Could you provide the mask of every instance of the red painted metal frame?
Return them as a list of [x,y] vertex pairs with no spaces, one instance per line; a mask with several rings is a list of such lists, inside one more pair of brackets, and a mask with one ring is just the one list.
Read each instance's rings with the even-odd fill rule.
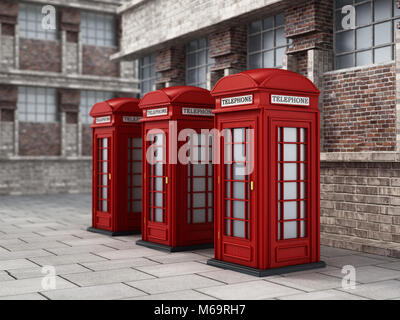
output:
[[[184,87],[174,87],[166,88],[149,93],[144,96],[139,106],[143,109],[143,137],[144,141],[143,160],[152,142],[147,140],[148,130],[161,129],[166,133],[166,160],[163,179],[163,184],[166,188],[165,199],[166,219],[164,223],[155,222],[150,220],[150,164],[146,161],[143,166],[143,170],[145,178],[143,189],[143,210],[145,214],[142,220],[142,240],[148,243],[160,244],[172,248],[182,248],[213,243],[213,221],[193,224],[188,223],[188,165],[179,163],[175,164],[170,163],[169,147],[173,140],[177,139],[176,134],[183,129],[192,129],[198,132],[202,129],[214,129],[214,120],[213,116],[190,115],[182,114],[183,107],[191,108],[214,109],[215,103],[208,90],[186,86]],[[147,118],[147,109],[167,108],[167,114]],[[178,150],[185,142],[181,140],[178,144]],[[176,123],[176,128],[171,124]]]
[[[94,118],[92,127],[93,133],[93,161],[92,226],[91,230],[98,232],[103,231],[107,232],[113,235],[140,232],[141,224],[141,212],[128,212],[128,139],[137,138],[142,139],[142,130],[139,120],[141,113],[138,107],[139,100],[132,98],[120,98],[98,103],[93,106],[90,115]],[[99,194],[98,189],[98,139],[108,138],[108,159],[109,163],[108,168],[108,199],[109,203],[107,212],[103,212],[98,209]],[[96,118],[109,117],[104,123],[96,123]]]
[[[213,89],[212,94],[216,99],[216,129],[251,127],[255,129],[255,168],[249,179],[254,185],[254,190],[250,192],[250,231],[249,240],[225,235],[224,231],[225,199],[225,189],[224,140],[220,141],[218,148],[221,155],[221,164],[216,167],[217,182],[215,214],[215,259],[226,262],[262,270],[319,262],[320,258],[319,248],[320,244],[319,209],[319,150],[319,117],[318,102],[319,90],[306,78],[290,71],[274,69],[257,69],[222,78]],[[304,238],[278,240],[278,128],[284,127],[305,128],[307,132],[306,137],[307,152],[306,191],[307,204],[306,209],[307,232]],[[271,103],[271,94],[280,95],[310,97],[310,106],[297,106]],[[247,95],[253,95],[252,104],[222,107],[221,99]],[[300,213],[300,202],[298,202],[297,219]],[[299,189],[295,201],[299,200]],[[300,147],[296,150],[298,157]],[[297,175],[301,169],[297,168]],[[300,184],[296,181],[298,189]]]

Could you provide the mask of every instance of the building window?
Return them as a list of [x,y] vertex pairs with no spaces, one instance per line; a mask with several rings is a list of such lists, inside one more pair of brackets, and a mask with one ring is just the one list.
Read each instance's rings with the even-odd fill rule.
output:
[[81,24],[82,40],[84,44],[96,46],[103,46],[112,47],[116,46],[116,19],[114,15],[105,13],[99,13],[82,11],[81,16]]
[[[396,6],[396,0],[335,0],[335,68],[339,69],[376,63],[381,63],[390,61],[394,59],[394,38],[396,26],[400,19],[400,11]],[[342,15],[342,8],[346,5],[354,5],[356,14],[355,21],[355,29],[343,29],[342,22],[348,13]]]
[[154,90],[154,87],[156,78],[155,65],[156,59],[156,55],[155,53],[150,55],[142,57],[139,60],[139,75],[141,95],[143,96],[144,95],[148,92]]
[[92,122],[89,113],[92,108],[94,104],[111,99],[115,97],[115,94],[111,92],[96,91],[92,91],[84,90],[82,91],[81,92],[81,97],[80,108],[81,122],[84,124],[91,124]]
[[19,121],[24,122],[55,122],[59,119],[58,115],[57,100],[57,90],[52,88],[30,87],[19,87],[18,92],[18,113]]
[[47,30],[43,28],[42,24],[43,18],[46,16],[41,12],[44,5],[36,4],[20,3],[19,6],[18,20],[20,37],[25,38],[37,39],[46,40],[58,40],[58,35],[57,26],[58,18],[56,17],[56,30]]
[[210,71],[210,69],[214,64],[214,59],[209,57],[209,42],[207,38],[204,38],[192,41],[186,46],[187,62],[186,84],[188,85],[200,87],[207,88],[207,75]]
[[284,14],[277,14],[279,15],[272,16],[265,19],[252,22],[248,26],[248,65],[249,69],[264,68],[281,68],[283,63],[283,58],[290,41],[286,38],[285,29],[285,18]]

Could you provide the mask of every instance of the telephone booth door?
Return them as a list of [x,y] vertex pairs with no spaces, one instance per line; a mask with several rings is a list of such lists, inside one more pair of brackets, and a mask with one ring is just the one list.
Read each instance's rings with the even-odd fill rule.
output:
[[188,158],[191,160],[185,165],[180,165],[180,170],[185,171],[180,175],[187,178],[181,180],[187,185],[180,188],[182,190],[186,189],[187,198],[182,201],[183,208],[185,208],[182,213],[184,216],[179,219],[180,227],[182,231],[181,243],[180,245],[206,241],[213,237],[214,211],[214,170],[212,162],[213,150],[213,138],[211,134],[201,133],[201,129],[192,128],[197,132],[188,138],[186,142],[188,150]]
[[112,139],[112,134],[98,134],[94,136],[94,141],[96,153],[94,154],[95,160],[94,165],[97,167],[93,168],[94,173],[94,184],[96,185],[97,199],[96,203],[94,204],[95,212],[93,216],[93,227],[100,229],[111,230],[112,226],[112,216],[111,212],[112,208],[111,198],[112,188],[111,190],[112,182],[111,161],[112,147],[111,143]]
[[126,153],[123,158],[126,159],[127,170],[121,171],[122,174],[127,171],[127,176],[123,177],[120,181],[126,181],[126,193],[127,213],[124,217],[125,219],[124,224],[132,228],[141,224],[142,202],[142,138],[140,132],[140,128],[136,134],[123,134],[120,143],[124,141],[126,145]]
[[272,120],[270,129],[271,161],[270,172],[272,186],[271,191],[271,226],[270,235],[271,268],[280,267],[293,264],[294,260],[299,264],[311,262],[314,250],[312,240],[316,236],[311,232],[315,229],[316,217],[310,217],[310,213],[316,210],[310,210],[316,200],[309,198],[316,192],[310,189],[317,187],[311,184],[311,155],[315,150],[310,137],[314,135],[310,122],[293,120]]
[[146,214],[144,221],[146,234],[144,240],[169,245],[170,233],[169,217],[167,208],[170,205],[168,195],[168,168],[167,164],[168,156],[168,128],[162,128],[158,126],[156,131],[151,128],[146,130],[145,134],[146,140],[146,153],[144,156],[151,161],[146,161],[146,185],[145,206]]
[[256,120],[242,120],[233,122],[224,122],[221,127],[223,134],[223,139],[221,145],[221,162],[222,166],[220,190],[220,199],[219,204],[222,214],[218,223],[222,226],[223,233],[216,236],[221,240],[217,250],[221,258],[226,261],[236,263],[245,263],[250,266],[256,266],[258,257],[256,253],[257,251],[257,237],[255,185],[255,169],[256,158],[254,146],[255,140]]

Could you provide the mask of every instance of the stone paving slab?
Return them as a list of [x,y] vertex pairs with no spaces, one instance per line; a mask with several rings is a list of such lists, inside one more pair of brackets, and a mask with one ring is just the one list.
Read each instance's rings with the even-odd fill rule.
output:
[[43,295],[52,300],[111,300],[124,299],[144,295],[144,293],[138,290],[128,286],[121,283],[115,283],[117,284],[100,285],[88,287],[77,288],[44,292]]
[[[43,278],[33,278],[29,279],[17,280],[10,281],[0,282],[0,296],[8,296],[24,294],[30,293],[34,293],[47,291],[52,289],[43,289],[42,282]],[[76,287],[74,284],[59,277],[56,277],[56,287],[59,289]]]
[[139,296],[135,298],[131,299],[126,299],[129,300],[159,300],[163,301],[164,300],[216,300],[216,299],[207,295],[201,293],[194,290],[185,290],[181,291],[171,292],[160,294],[151,295],[143,296]]
[[24,301],[43,300],[48,300],[43,295],[36,293],[32,293],[30,294],[26,294],[11,296],[6,296],[0,297],[0,300],[20,300]]
[[[327,263],[327,268],[310,270],[262,278],[213,267],[206,264],[207,259],[214,256],[214,249],[207,249],[177,253],[167,253],[135,245],[140,236],[111,237],[85,231],[91,222],[91,195],[54,195],[52,196],[12,196],[0,197],[0,299],[25,300],[48,299],[141,299],[162,300],[253,299],[303,299],[307,300],[400,299],[400,259],[391,258],[336,248],[321,246],[321,259]],[[343,276],[342,268],[347,265],[355,266],[357,284],[354,289],[343,289],[341,284]],[[43,279],[42,266],[53,266],[56,273],[56,288],[52,290],[42,288]]]
[[223,285],[223,283],[193,274],[189,274],[191,275],[176,276],[156,279],[139,281],[132,282],[128,282],[127,284],[149,294],[158,294],[177,291],[202,288],[214,286]]
[[249,282],[212,287],[207,288],[197,289],[197,291],[204,293],[216,298],[226,300],[256,300],[272,298],[289,295],[300,294],[302,291],[270,282],[262,280],[258,280]]
[[[11,276],[17,279],[22,279],[37,278],[45,276],[42,272],[42,268],[38,266],[34,267],[36,268],[32,268],[18,269],[10,270],[9,272]],[[68,264],[64,265],[60,265],[55,267],[55,271],[57,275],[65,275],[77,273],[81,273],[91,271],[83,266],[82,266],[78,264]]]
[[77,285],[82,286],[91,286],[115,283],[127,282],[146,279],[153,279],[154,277],[150,275],[140,271],[129,268],[124,269],[108,270],[103,271],[80,273],[78,274],[66,275],[62,277],[66,279]]

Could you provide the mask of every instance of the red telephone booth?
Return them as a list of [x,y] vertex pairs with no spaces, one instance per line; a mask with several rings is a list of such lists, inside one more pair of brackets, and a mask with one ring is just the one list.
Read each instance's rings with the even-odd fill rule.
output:
[[133,98],[118,98],[95,104],[90,113],[93,118],[93,149],[92,208],[92,226],[87,230],[114,236],[136,234],[140,233],[141,227],[142,199],[142,134],[140,121],[142,113],[138,106],[140,100]]
[[215,229],[215,259],[208,260],[208,264],[259,276],[264,276],[321,267],[325,265],[320,259],[319,220],[319,116],[318,103],[319,91],[311,81],[297,73],[278,69],[256,69],[221,78],[212,91],[212,95],[216,98],[216,126],[221,135],[218,151],[221,158],[216,168],[217,182]]
[[212,113],[215,103],[209,91],[201,88],[186,86],[166,88],[148,93],[144,96],[139,105],[143,110],[143,136],[144,156],[146,160],[143,167],[144,176],[142,240],[137,241],[137,244],[157,249],[171,252],[213,247],[213,187],[212,142],[207,144],[205,140],[211,136],[201,135],[202,131],[214,129],[214,117]]

